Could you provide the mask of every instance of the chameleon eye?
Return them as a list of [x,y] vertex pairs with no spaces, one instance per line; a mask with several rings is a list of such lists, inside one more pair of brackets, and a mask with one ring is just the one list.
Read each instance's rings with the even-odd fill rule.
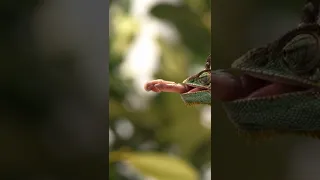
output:
[[268,46],[266,47],[264,47],[253,49],[253,52],[251,52],[251,55],[250,60],[251,58],[254,62],[253,63],[257,66],[262,67],[260,66],[265,66],[268,62],[267,53],[268,55]]
[[299,74],[308,72],[315,68],[319,62],[320,59],[319,54],[319,43],[320,43],[318,38],[317,35],[309,34],[302,34],[304,35],[299,35],[293,38],[290,42],[286,44],[282,51],[282,60],[283,58],[282,64],[288,68],[292,71]]
[[202,84],[209,85],[211,82],[211,76],[205,75],[204,76],[200,76],[199,79],[200,83]]

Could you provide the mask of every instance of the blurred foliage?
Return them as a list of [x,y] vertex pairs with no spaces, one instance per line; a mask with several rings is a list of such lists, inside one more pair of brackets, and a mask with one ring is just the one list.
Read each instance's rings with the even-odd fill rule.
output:
[[[158,180],[171,180],[176,179],[195,180],[200,178],[202,169],[210,163],[211,151],[210,130],[201,124],[201,111],[208,106],[188,107],[184,105],[179,95],[167,93],[159,94],[149,100],[144,101],[145,97],[136,95],[135,100],[147,103],[147,109],[137,110],[129,103],[128,96],[136,93],[132,79],[124,78],[120,73],[120,68],[130,47],[140,31],[140,23],[128,13],[128,1],[113,1],[110,7],[110,28],[109,89],[109,127],[113,132],[115,140],[109,150],[113,153],[121,153],[123,148],[130,149],[124,152],[131,154],[130,158],[123,156],[115,162],[111,162],[109,179],[131,179],[140,178],[135,173],[128,175],[123,165],[133,167],[140,175],[157,177]],[[184,4],[179,5],[161,4],[156,5],[150,10],[150,14],[155,18],[171,24],[176,28],[179,36],[179,41],[172,43],[163,38],[158,38],[158,44],[160,48],[160,62],[158,70],[154,74],[154,79],[158,78],[181,82],[190,75],[195,68],[203,68],[206,58],[210,53],[211,46],[210,21],[210,1],[200,0],[202,1],[188,1]],[[125,119],[129,121],[134,127],[134,134],[128,139],[122,138],[116,130],[117,124]],[[141,59],[142,62],[148,59]]]
[[[199,19],[199,15],[192,11],[190,7],[186,5],[182,6],[174,6],[165,4],[161,4],[154,7],[150,12],[155,16],[170,22],[174,24],[182,37],[182,42],[190,49],[200,54],[208,54],[208,50],[210,49],[210,43],[202,43],[211,39],[210,32],[206,26],[207,20],[211,19],[206,19],[208,15],[211,16],[210,12],[204,13],[202,15],[203,20]],[[200,2],[202,1],[198,1],[198,3]]]

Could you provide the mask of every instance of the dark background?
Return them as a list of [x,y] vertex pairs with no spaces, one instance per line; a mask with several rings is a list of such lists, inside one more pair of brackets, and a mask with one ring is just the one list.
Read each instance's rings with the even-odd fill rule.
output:
[[0,4],[0,117],[0,179],[107,179],[107,146],[108,142],[107,125],[107,97],[108,93],[107,84],[108,37],[107,33],[108,29],[107,19],[108,15],[108,1],[55,1],[47,0],[39,2],[35,0],[2,0]]
[[[315,180],[320,179],[320,158],[319,154],[320,146],[319,140],[291,135],[275,137],[271,140],[256,143],[238,135],[237,131],[233,125],[227,118],[219,102],[213,102],[212,109],[212,179],[235,179],[258,180]],[[239,57],[247,51],[252,48],[261,46],[276,39],[288,31],[296,27],[300,20],[301,12],[305,1],[301,0],[289,1],[254,1],[246,0],[242,1],[216,0],[212,2],[212,59],[213,69],[221,69],[230,67],[231,62]]]

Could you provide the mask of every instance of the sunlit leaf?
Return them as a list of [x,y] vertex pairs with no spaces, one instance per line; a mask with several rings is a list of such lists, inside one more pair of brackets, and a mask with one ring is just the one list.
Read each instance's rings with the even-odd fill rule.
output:
[[150,152],[110,152],[110,159],[124,162],[129,166],[130,166],[146,177],[152,177],[158,180],[198,180],[199,178],[198,172],[190,165],[184,161],[178,158],[164,153]]

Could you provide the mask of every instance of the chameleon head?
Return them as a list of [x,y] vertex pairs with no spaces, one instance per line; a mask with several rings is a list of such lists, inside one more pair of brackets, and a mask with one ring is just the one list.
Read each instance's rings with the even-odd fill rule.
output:
[[318,25],[310,25],[293,30],[286,34],[275,42],[264,47],[253,49],[249,51],[234,62],[231,69],[241,73],[239,79],[242,91],[234,92],[239,93],[236,98],[224,102],[225,108],[230,119],[243,129],[258,130],[274,129],[304,131],[320,130],[320,94],[318,89],[320,85],[320,42],[319,38],[320,34],[320,29]]
[[254,77],[266,80],[282,83],[296,85],[304,85],[319,86],[320,76],[320,27],[314,31],[304,32],[303,28],[292,31],[273,43],[263,47],[252,49],[232,63],[232,68],[240,71]]
[[203,104],[211,105],[211,70],[205,70],[201,72],[184,80],[182,84],[186,87],[188,91],[184,93],[181,94],[182,99],[186,105],[190,105]]

